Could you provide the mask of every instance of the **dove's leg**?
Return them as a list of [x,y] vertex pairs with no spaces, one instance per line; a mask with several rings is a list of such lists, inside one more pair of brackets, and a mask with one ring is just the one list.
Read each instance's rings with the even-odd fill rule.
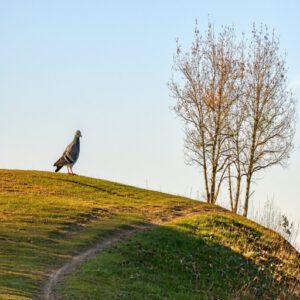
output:
[[70,165],[71,175],[77,175],[73,172],[72,167],[72,165],[71,167]]
[[69,175],[73,174],[71,172],[70,174],[69,166],[67,164],[67,170]]

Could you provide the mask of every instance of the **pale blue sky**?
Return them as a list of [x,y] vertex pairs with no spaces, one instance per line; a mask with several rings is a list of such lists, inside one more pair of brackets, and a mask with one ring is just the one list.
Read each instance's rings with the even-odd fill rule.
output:
[[[169,108],[173,103],[166,85],[171,75],[172,58],[175,48],[175,37],[179,38],[184,48],[188,48],[192,39],[195,18],[204,31],[209,17],[218,28],[222,25],[234,25],[238,32],[249,32],[253,22],[265,23],[280,35],[282,51],[288,51],[289,80],[299,98],[300,94],[300,44],[299,40],[300,18],[300,2],[295,0],[275,1],[174,1],[170,0],[160,1],[61,1],[0,0],[0,168],[53,170],[52,164],[59,157],[76,130],[80,129],[83,135],[81,156],[74,170],[83,175],[98,177],[143,187],[148,183],[148,188],[174,193],[196,196],[197,191],[201,195],[203,188],[199,169],[184,165],[182,124]],[[288,169],[273,168],[262,175],[255,187],[254,203],[262,203],[268,198],[272,198],[282,211],[300,221],[299,185],[300,181],[300,130],[298,130],[295,149]]]

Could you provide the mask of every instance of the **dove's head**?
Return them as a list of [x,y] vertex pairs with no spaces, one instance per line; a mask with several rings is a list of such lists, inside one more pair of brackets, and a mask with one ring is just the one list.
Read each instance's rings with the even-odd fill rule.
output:
[[79,138],[82,137],[81,132],[80,130],[77,130],[75,134],[75,137]]

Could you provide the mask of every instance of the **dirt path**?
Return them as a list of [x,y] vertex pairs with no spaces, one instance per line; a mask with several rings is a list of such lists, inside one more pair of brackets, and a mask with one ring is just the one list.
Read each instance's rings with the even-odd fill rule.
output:
[[80,253],[76,256],[64,263],[59,269],[55,270],[50,274],[46,283],[43,288],[40,299],[45,300],[53,300],[64,299],[60,297],[56,289],[57,286],[64,276],[70,273],[77,267],[90,258],[101,252],[107,248],[115,244],[120,241],[125,239],[137,233],[153,228],[155,225],[150,224],[147,224],[136,227],[131,227],[124,229],[116,231],[114,233],[98,242],[90,248]]
[[164,224],[169,221],[185,217],[197,215],[208,212],[216,212],[221,211],[218,209],[198,209],[190,211],[177,211],[168,218],[164,218],[156,221],[154,225],[150,223],[134,227],[129,227],[125,229],[121,229],[114,232],[107,237],[99,241],[90,248],[88,248],[64,263],[60,268],[53,271],[48,277],[47,281],[43,287],[41,295],[39,299],[44,300],[59,300],[63,299],[59,294],[56,289],[58,284],[62,281],[64,276],[70,273],[84,262],[90,258],[96,255],[111,246],[137,233],[145,231],[150,229],[158,225]]

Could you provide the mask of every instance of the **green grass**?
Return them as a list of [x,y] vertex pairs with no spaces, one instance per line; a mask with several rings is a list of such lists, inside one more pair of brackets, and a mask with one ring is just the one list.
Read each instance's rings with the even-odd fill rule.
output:
[[136,188],[106,181],[84,177],[44,172],[28,171],[0,170],[0,299],[31,299],[40,293],[42,282],[49,271],[58,266],[81,249],[85,248],[96,240],[121,227],[140,222],[157,222],[169,219],[178,215],[204,209],[215,209],[208,205],[180,197]]
[[188,300],[197,299],[209,300],[214,299],[289,299],[287,295],[294,295],[296,300],[300,298],[299,286],[299,275],[300,261],[295,251],[274,233],[258,225],[243,218],[223,213],[207,213],[194,217],[184,218],[135,236],[108,250],[84,264],[74,273],[66,278],[59,288],[65,299],[184,299]]
[[[111,182],[84,177],[44,172],[28,171],[0,170],[0,299],[30,299],[38,297],[47,274],[76,253],[120,228],[139,223],[154,223],[159,224],[155,229],[133,237],[83,265],[77,272],[66,278],[60,289],[66,299],[233,299],[237,295],[243,295],[241,300],[251,296],[272,298],[276,293],[284,293],[291,289],[291,282],[299,282],[299,260],[292,248],[275,234],[243,218],[232,215],[219,207],[172,195],[145,190]],[[191,216],[164,225],[160,223],[182,216]],[[192,217],[196,212],[200,213],[198,217]]]

